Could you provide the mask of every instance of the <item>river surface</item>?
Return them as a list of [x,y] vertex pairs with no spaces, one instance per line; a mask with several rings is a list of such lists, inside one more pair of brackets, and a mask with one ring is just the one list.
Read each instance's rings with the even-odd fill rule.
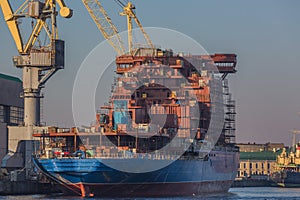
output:
[[[268,200],[291,199],[300,200],[300,188],[286,188],[264,187],[246,187],[244,188],[233,188],[229,190],[229,193],[223,194],[214,195],[196,196],[192,197],[160,198],[136,198],[136,200],[145,200],[143,199],[150,200],[181,200],[186,199],[190,200],[199,199],[216,200],[220,199],[227,200],[240,200],[247,199]],[[70,200],[83,200],[83,198],[71,196],[49,195],[29,195],[25,196],[24,195],[20,196],[0,196],[0,200],[29,200],[33,199],[35,200],[39,199],[44,200],[48,200],[52,199],[59,200],[65,200],[63,199]],[[108,200],[101,198],[87,198],[90,200]],[[114,200],[129,200],[132,198],[127,198],[123,199],[121,198],[117,199]]]

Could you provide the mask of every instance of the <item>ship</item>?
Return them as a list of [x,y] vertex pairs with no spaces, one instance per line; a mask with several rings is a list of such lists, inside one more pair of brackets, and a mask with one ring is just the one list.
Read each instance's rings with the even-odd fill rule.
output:
[[115,77],[108,103],[101,106],[97,112],[95,121],[91,126],[67,128],[48,127],[32,134],[40,143],[33,158],[36,169],[50,180],[58,183],[64,193],[84,196],[117,197],[152,197],[195,196],[210,193],[222,193],[228,191],[235,178],[239,161],[239,149],[235,145],[235,103],[229,91],[227,76],[236,72],[236,54],[190,55],[176,54],[171,50],[140,48],[132,55],[123,55],[116,58]]
[[284,148],[283,148],[281,154],[277,155],[276,162],[276,168],[275,172],[271,174],[271,180],[275,182],[275,185],[282,187],[300,187],[300,143],[294,145],[292,145],[292,147],[288,149]]

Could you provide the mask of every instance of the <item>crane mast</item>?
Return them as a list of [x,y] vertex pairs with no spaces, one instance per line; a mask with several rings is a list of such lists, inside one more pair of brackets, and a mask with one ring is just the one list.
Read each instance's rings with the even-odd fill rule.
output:
[[123,12],[120,13],[120,15],[125,16],[127,17],[128,41],[128,46],[129,52],[133,52],[134,48],[133,48],[132,29],[133,25],[132,24],[132,20],[133,18],[135,22],[141,31],[149,47],[153,49],[155,48],[149,36],[144,29],[141,23],[138,19],[134,11],[136,9],[134,5],[130,2],[128,2],[126,6],[123,3]]

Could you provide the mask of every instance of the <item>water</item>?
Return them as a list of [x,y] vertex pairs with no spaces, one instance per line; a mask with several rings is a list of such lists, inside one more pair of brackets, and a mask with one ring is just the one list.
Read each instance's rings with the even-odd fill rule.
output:
[[[288,199],[295,200],[300,200],[300,188],[285,188],[263,187],[249,187],[245,188],[233,188],[229,190],[229,193],[224,194],[212,195],[208,195],[197,197],[187,197],[165,198],[136,198],[136,200],[174,200],[186,200],[184,199],[191,200],[203,199],[212,200],[241,200],[245,199],[270,200],[284,200]],[[27,196],[0,196],[0,200],[39,200],[37,199],[46,200],[54,199],[57,200],[81,200],[84,198],[76,197],[68,197],[56,195],[29,195]],[[88,199],[101,200],[105,200],[107,199],[95,198],[90,198]],[[114,199],[117,200],[130,200],[130,197],[125,199]]]

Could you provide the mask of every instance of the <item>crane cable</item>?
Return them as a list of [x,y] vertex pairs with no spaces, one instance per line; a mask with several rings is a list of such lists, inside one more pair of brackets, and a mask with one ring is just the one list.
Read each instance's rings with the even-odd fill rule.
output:
[[123,7],[127,6],[122,2],[119,0],[114,0],[123,10]]

